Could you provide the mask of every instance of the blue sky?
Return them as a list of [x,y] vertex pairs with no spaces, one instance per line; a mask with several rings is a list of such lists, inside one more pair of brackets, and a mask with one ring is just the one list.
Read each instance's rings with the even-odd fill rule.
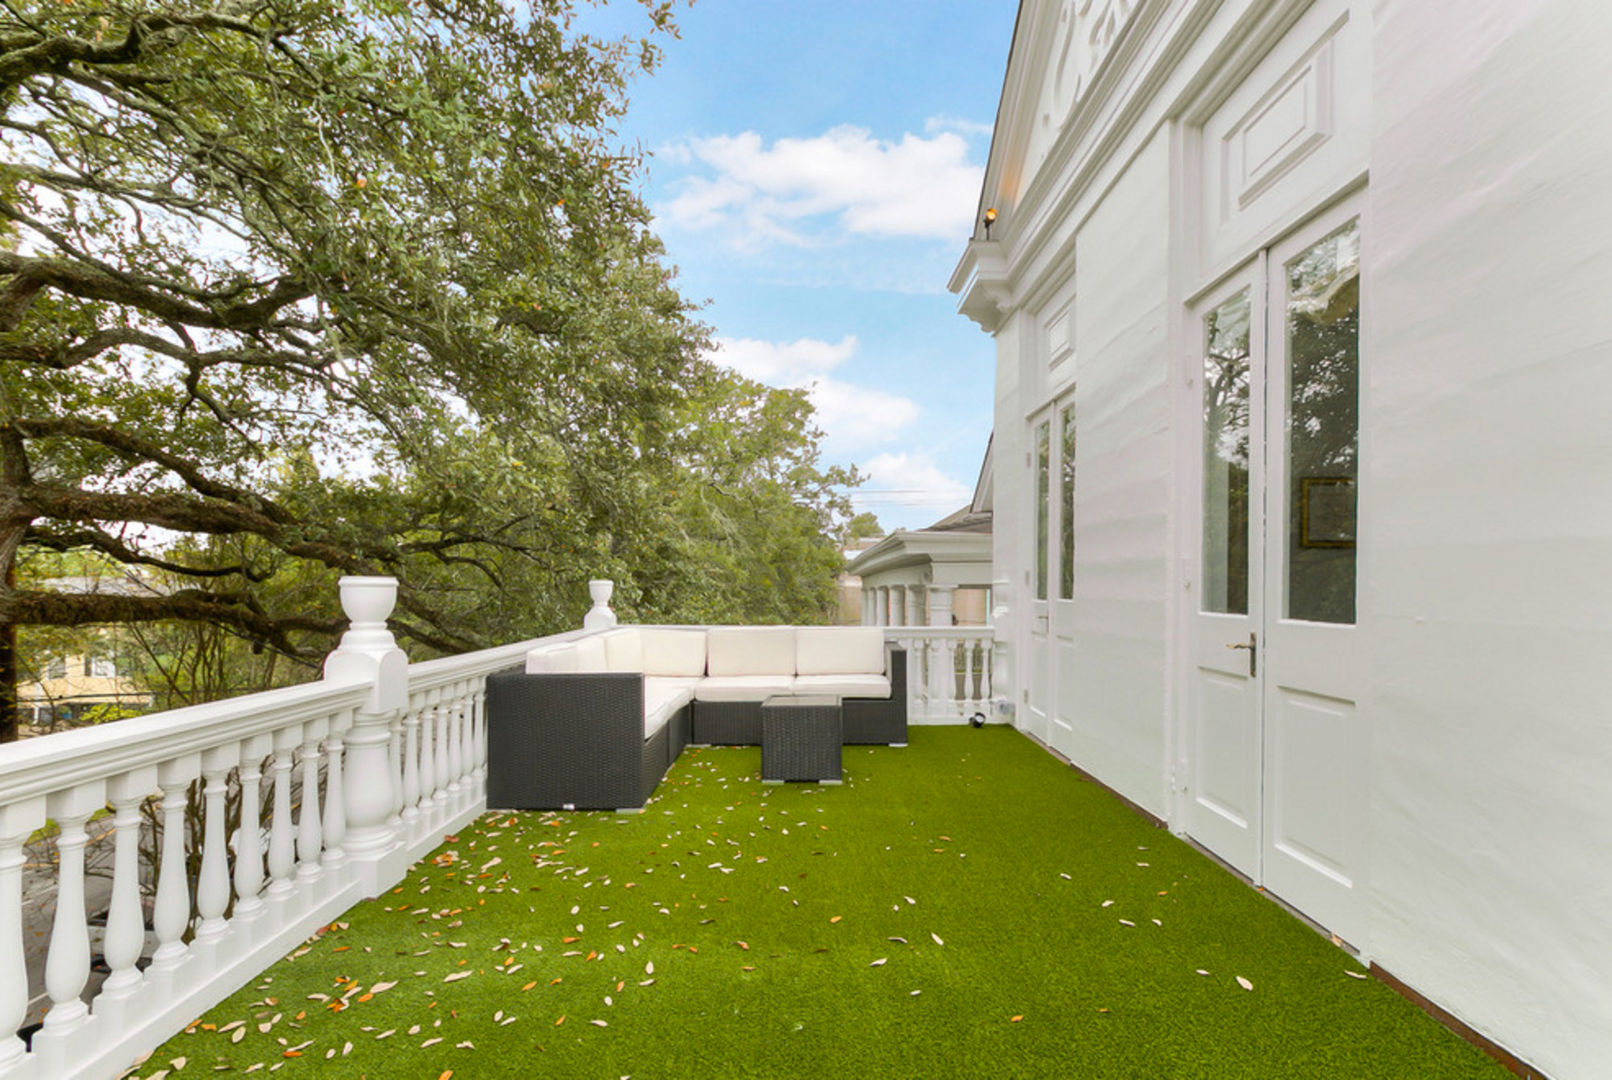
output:
[[[970,497],[990,429],[994,352],[988,337],[959,315],[945,285],[966,241],[976,206],[1017,0],[701,0],[677,11],[681,38],[661,37],[665,63],[653,76],[635,81],[621,136],[649,153],[644,191],[687,298],[707,302],[702,314],[720,340],[719,360],[774,386],[812,385],[828,462],[856,465],[870,476],[854,500],[888,527],[920,527],[961,506]],[[582,21],[590,31],[640,34],[645,21],[637,5],[618,0]]]

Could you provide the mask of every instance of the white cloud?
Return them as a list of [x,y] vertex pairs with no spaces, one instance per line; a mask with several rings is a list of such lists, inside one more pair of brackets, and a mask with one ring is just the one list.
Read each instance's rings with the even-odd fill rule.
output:
[[925,123],[926,134],[934,134],[938,132],[949,131],[972,137],[987,137],[992,135],[994,128],[992,123],[973,121],[963,118],[943,114],[928,118]]
[[713,359],[756,381],[785,388],[806,388],[815,408],[815,423],[824,433],[824,448],[831,456],[854,453],[893,440],[917,421],[921,408],[911,399],[879,389],[853,384],[828,375],[853,357],[858,347],[857,337],[848,334],[836,344],[816,339],[800,339],[793,342],[773,342],[755,339],[717,339]]
[[813,376],[821,375],[838,367],[856,353],[859,340],[853,335],[847,335],[837,344],[815,339],[802,339],[792,342],[774,342],[756,339],[717,339],[715,359],[748,378],[772,385],[794,387]]
[[967,504],[974,493],[970,487],[941,470],[927,453],[880,453],[859,467],[868,477],[867,481],[851,495],[858,508],[878,509],[881,505],[931,509],[936,519]]
[[876,139],[869,130],[844,124],[812,138],[780,138],[767,145],[757,132],[692,139],[663,151],[668,160],[701,165],[711,173],[684,178],[679,194],[658,211],[664,221],[689,229],[722,230],[737,247],[754,247],[770,241],[809,246],[831,243],[849,234],[894,237],[966,239],[984,170],[969,162],[970,144],[954,120],[937,118],[927,137],[908,132],[895,142]]

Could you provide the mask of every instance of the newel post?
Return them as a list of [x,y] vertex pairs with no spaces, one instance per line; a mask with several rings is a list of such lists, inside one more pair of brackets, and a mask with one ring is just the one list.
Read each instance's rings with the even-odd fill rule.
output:
[[349,866],[370,898],[393,885],[407,871],[408,857],[398,827],[387,824],[394,804],[393,779],[389,756],[391,721],[407,704],[407,659],[385,624],[398,596],[395,577],[347,577],[340,579],[341,604],[351,624],[337,648],[326,658],[324,674],[328,681],[365,681],[371,686],[368,698],[358,710],[343,743],[342,792],[346,814],[344,847]]
[[583,629],[589,631],[607,630],[617,625],[617,617],[608,605],[615,589],[613,581],[606,579],[593,579],[588,582],[588,589],[594,605],[586,614],[583,621]]

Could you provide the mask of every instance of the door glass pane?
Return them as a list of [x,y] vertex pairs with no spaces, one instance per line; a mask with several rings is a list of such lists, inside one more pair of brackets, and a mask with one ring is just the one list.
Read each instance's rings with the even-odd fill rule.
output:
[[1288,262],[1286,302],[1288,518],[1286,613],[1287,618],[1332,623],[1355,622],[1359,299],[1358,222],[1352,222]]
[[1210,312],[1204,321],[1203,472],[1203,611],[1219,613],[1248,614],[1250,343],[1250,291],[1245,288]]
[[1072,599],[1074,579],[1074,534],[1073,523],[1076,439],[1074,406],[1070,404],[1061,411],[1060,482],[1060,575],[1059,595],[1061,599]]
[[1049,516],[1050,422],[1045,421],[1037,426],[1035,435],[1036,487],[1036,600],[1046,600],[1048,596]]

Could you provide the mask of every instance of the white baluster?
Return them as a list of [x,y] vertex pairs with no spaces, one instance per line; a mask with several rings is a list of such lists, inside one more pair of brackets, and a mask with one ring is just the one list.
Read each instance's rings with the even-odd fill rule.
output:
[[321,861],[327,871],[333,874],[347,862],[344,846],[346,835],[346,824],[343,769],[343,738],[352,721],[352,711],[348,712],[332,719],[330,734],[326,738],[327,758],[327,789],[325,799],[323,827],[324,852]]
[[94,1001],[92,1013],[107,1022],[113,1033],[122,1033],[137,1006],[138,995],[144,980],[136,965],[143,950],[145,925],[140,896],[139,841],[141,826],[140,806],[157,786],[157,767],[148,766],[115,776],[108,785],[108,794],[113,806],[114,848],[113,886],[102,951],[111,972]]
[[33,1039],[33,1054],[46,1075],[66,1075],[69,1071],[69,1043],[73,1032],[88,1022],[90,1012],[80,996],[88,980],[91,954],[84,895],[85,825],[90,815],[106,805],[106,782],[100,780],[81,783],[47,798],[48,811],[59,827],[57,901],[45,971],[45,988],[52,1001],[42,1029]]
[[188,784],[200,774],[200,754],[190,754],[160,765],[158,779],[161,789],[161,848],[153,920],[158,946],[146,975],[160,1001],[177,986],[176,975],[190,954],[182,939],[190,919],[190,889],[187,872],[185,842],[185,815],[188,798]]
[[293,750],[301,738],[301,725],[293,725],[276,733],[274,741],[274,790],[268,858],[270,882],[266,897],[283,911],[295,893],[292,877],[294,870],[294,849],[291,801]]
[[460,710],[454,687],[450,686],[444,692],[444,700],[440,707],[444,717],[445,736],[448,748],[447,792],[450,814],[459,810],[462,789],[461,776],[463,769],[462,739],[460,729]]
[[984,719],[990,719],[991,683],[991,669],[996,663],[995,648],[991,648],[991,638],[981,638],[980,643],[980,707],[988,712]]
[[425,695],[424,704],[420,712],[421,761],[420,794],[419,801],[420,827],[429,833],[435,824],[434,798],[437,778],[435,748],[435,704],[439,691],[433,690]]
[[402,798],[403,802],[400,818],[405,828],[405,837],[411,840],[416,837],[419,814],[418,804],[420,791],[420,712],[418,696],[412,696],[407,710],[403,715],[404,735],[403,742]]
[[468,807],[474,799],[472,776],[475,768],[475,753],[472,727],[472,704],[467,683],[457,683],[453,690],[460,746],[459,804],[461,809]]
[[241,811],[239,828],[236,835],[234,884],[236,896],[233,921],[237,930],[249,943],[258,941],[258,924],[266,910],[261,894],[264,882],[264,855],[261,837],[261,793],[262,763],[272,750],[272,736],[259,735],[245,741],[241,746],[242,758],[238,773],[241,786]]
[[402,747],[403,712],[393,716],[388,725],[388,769],[392,799],[391,809],[387,819],[387,824],[395,828],[401,824],[404,800],[403,795],[402,774],[403,770]]
[[322,832],[319,790],[319,743],[328,730],[328,720],[316,720],[303,724],[303,744],[301,749],[302,771],[301,797],[298,814],[297,847],[298,864],[296,878],[305,902],[311,903],[315,895],[314,885],[323,875],[320,861],[322,852]]
[[436,827],[445,826],[451,816],[449,786],[454,775],[453,769],[455,752],[449,729],[449,711],[440,691],[432,691],[432,697],[436,747],[436,759],[435,786],[433,794],[433,822]]
[[977,704],[974,676],[975,666],[975,642],[970,639],[961,643],[963,659],[963,676],[962,699],[964,703],[963,713],[973,713]]
[[204,830],[202,854],[196,890],[196,908],[200,921],[192,945],[210,967],[217,956],[216,946],[229,930],[224,916],[230,899],[230,880],[227,845],[226,804],[229,771],[239,762],[239,742],[204,751],[202,767],[204,782]]
[[12,1033],[22,1026],[28,1007],[28,981],[23,943],[22,890],[23,846],[31,835],[45,824],[47,818],[45,798],[36,798],[0,806],[0,1076],[20,1073],[29,1064],[24,1043]]
[[477,750],[476,789],[478,798],[484,797],[487,766],[487,735],[485,717],[486,690],[484,677],[477,679],[474,685],[474,713],[476,720],[476,742]]

